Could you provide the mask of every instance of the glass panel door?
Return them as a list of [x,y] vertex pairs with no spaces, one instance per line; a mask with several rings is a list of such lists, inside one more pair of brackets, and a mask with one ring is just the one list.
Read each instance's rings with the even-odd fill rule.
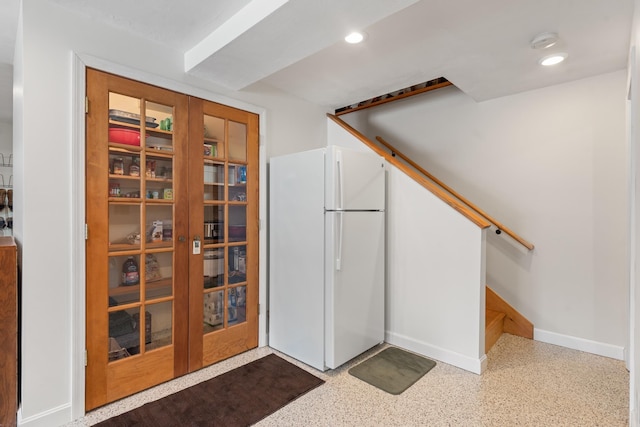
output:
[[186,180],[179,175],[186,170],[186,145],[188,122],[188,105],[186,96],[88,69],[87,76],[87,92],[90,107],[87,117],[87,224],[88,228],[87,253],[87,410],[187,372],[187,340],[176,337],[188,335],[186,321],[177,321],[188,313],[188,280],[178,281],[180,270],[186,276],[186,249],[177,245],[176,234],[186,235],[187,211],[177,206],[187,205]]
[[86,71],[88,101],[86,153],[86,210],[88,237],[86,245],[87,355],[86,380],[86,410],[94,408],[257,346],[258,338],[258,117],[253,114],[90,69]]
[[[173,174],[174,164],[172,118],[175,110],[171,106],[119,94],[109,91],[109,158],[110,162],[109,185],[109,296],[108,300],[109,324],[109,361],[113,362],[172,344],[173,324],[173,228],[174,205],[173,194]],[[140,117],[145,117],[144,125]]]
[[[191,208],[203,213],[190,216],[193,235],[202,233],[202,255],[193,255],[192,272],[197,271],[191,289],[201,295],[200,300],[190,299],[198,308],[192,311],[190,348],[194,356],[190,360],[190,369],[207,365],[253,347],[257,346],[257,260],[249,256],[252,250],[257,254],[257,176],[258,144],[257,117],[253,114],[201,100],[191,99],[190,148],[191,162],[199,155],[203,165],[200,169],[194,168],[189,180],[200,183],[203,193],[199,199],[193,196]],[[203,141],[200,146],[194,141]]]

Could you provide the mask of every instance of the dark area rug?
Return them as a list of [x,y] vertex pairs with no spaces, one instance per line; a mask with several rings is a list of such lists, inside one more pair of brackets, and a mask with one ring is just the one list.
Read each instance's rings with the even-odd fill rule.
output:
[[395,347],[389,347],[357,365],[349,370],[350,374],[382,390],[395,395],[400,394],[412,385],[436,365],[436,362],[431,360]]
[[228,427],[252,425],[309,391],[324,383],[324,381],[274,354],[271,354],[206,381],[97,424],[101,427],[124,427],[141,426],[164,427],[189,426],[193,427],[210,426],[223,426]]

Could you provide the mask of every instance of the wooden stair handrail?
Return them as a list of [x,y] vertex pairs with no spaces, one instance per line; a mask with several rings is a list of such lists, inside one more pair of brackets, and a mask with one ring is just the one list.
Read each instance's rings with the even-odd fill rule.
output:
[[496,220],[483,210],[477,206],[440,180],[431,174],[413,161],[386,141],[381,136],[376,136],[376,139],[388,149],[392,154],[392,156],[397,156],[406,162],[425,176],[441,187],[468,206],[492,224],[497,227],[497,235],[499,230],[504,232],[529,250],[533,250],[535,246],[515,233],[515,232]]
[[423,176],[407,165],[395,159],[392,155],[341,119],[327,112],[327,116],[340,126],[366,145],[379,155],[384,158],[410,177],[464,216],[481,228],[487,228],[492,225],[486,218],[480,215],[468,206],[464,204],[442,188]]

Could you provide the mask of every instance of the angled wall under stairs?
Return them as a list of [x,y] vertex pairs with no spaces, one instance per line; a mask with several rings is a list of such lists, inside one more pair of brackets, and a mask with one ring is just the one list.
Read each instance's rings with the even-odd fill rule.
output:
[[[486,234],[491,225],[490,221],[381,147],[335,116],[328,115],[328,143],[363,150],[372,150],[387,161],[387,229],[386,342],[478,374],[482,373],[486,367],[486,353],[503,332],[532,337],[534,328],[524,317],[491,291],[486,289],[485,262]],[[483,320],[487,308],[499,313]],[[482,320],[486,322],[483,332]]]
[[491,348],[502,334],[504,332],[514,335],[523,337],[533,339],[533,324],[509,304],[498,295],[488,286],[486,286],[485,335],[485,353],[488,353]]

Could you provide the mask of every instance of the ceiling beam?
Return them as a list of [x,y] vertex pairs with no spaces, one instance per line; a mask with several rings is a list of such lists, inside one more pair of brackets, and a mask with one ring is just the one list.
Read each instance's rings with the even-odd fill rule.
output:
[[261,21],[287,3],[290,0],[253,0],[223,24],[184,54],[184,60],[185,72],[189,72],[198,65],[253,27]]

